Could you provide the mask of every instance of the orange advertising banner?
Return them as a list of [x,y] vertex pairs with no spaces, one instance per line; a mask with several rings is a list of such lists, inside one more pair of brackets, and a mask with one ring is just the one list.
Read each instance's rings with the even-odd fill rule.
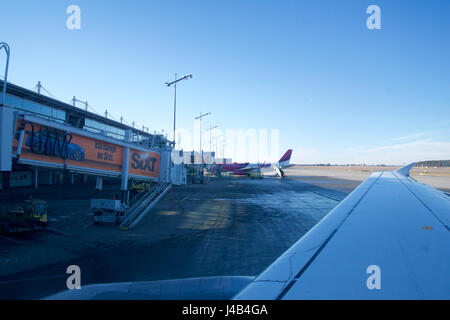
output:
[[[40,125],[40,124],[27,122],[23,120],[18,120],[16,128],[16,132],[13,143],[13,154],[17,149],[21,129],[25,131],[20,158],[25,159],[57,164],[63,164],[90,169],[108,171],[116,173],[122,173],[122,167],[124,147],[116,144],[72,133],[68,133],[61,130]],[[129,174],[158,178],[159,157],[158,153],[150,151],[146,152],[130,149],[130,159]]]
[[149,152],[138,151],[130,148],[130,162],[128,172],[130,174],[146,176],[157,178],[158,177],[159,161],[159,153],[148,151]]

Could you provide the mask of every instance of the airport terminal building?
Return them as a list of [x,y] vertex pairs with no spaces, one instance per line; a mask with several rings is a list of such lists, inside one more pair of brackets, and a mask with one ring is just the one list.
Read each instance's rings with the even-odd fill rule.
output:
[[71,183],[94,176],[100,186],[104,177],[112,177],[121,179],[121,190],[128,190],[129,180],[163,182],[183,184],[185,173],[182,165],[171,165],[172,143],[163,134],[150,133],[75,106],[75,102],[71,105],[7,82],[5,100],[2,95],[4,82],[0,80],[0,189],[21,186],[33,186],[37,189],[40,184]]

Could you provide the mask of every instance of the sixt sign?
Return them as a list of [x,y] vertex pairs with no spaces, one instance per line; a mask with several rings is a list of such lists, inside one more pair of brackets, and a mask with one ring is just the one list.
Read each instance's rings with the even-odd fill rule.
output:
[[158,177],[159,161],[159,153],[153,152],[142,152],[134,150],[130,150],[130,164],[129,173],[133,174],[149,176],[154,177]]

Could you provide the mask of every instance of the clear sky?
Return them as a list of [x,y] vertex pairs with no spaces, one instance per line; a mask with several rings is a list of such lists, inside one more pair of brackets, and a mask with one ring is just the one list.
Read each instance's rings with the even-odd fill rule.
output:
[[[294,149],[293,163],[404,163],[415,160],[450,159],[450,0],[408,0],[288,1],[244,0],[140,1],[62,0],[46,1],[2,1],[0,16],[0,40],[9,43],[11,50],[9,81],[30,89],[39,81],[58,99],[69,102],[74,95],[89,102],[99,113],[107,109],[117,120],[122,115],[127,121],[172,135],[173,90],[163,86],[176,73],[180,75],[192,73],[193,79],[179,83],[178,92],[177,127],[194,130],[193,118],[201,111],[213,113],[203,120],[203,127],[218,125],[223,132],[227,129],[280,129],[279,155],[289,148]],[[81,8],[81,30],[70,30],[66,28],[67,6],[75,4]],[[366,8],[373,3],[381,8],[381,30],[368,30]],[[205,149],[209,149],[209,141],[205,139]]]

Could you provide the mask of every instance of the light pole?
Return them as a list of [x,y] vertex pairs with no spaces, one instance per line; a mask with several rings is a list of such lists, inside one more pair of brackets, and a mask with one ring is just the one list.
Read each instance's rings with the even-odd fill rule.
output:
[[223,136],[224,135],[219,135],[214,137],[213,136],[214,141],[213,146],[213,151],[218,154],[219,154],[218,149],[219,151],[219,138],[222,138]]
[[192,75],[190,74],[179,79],[177,79],[177,74],[175,74],[175,78],[173,82],[168,83],[167,81],[165,84],[168,88],[169,87],[172,85],[174,85],[174,109],[173,128],[173,147],[175,147],[175,143],[176,137],[175,139],[176,121],[176,94],[177,82],[184,80],[192,79]]
[[210,133],[210,147],[209,149],[211,153],[212,150],[211,145],[211,141],[212,139],[211,134],[213,129],[218,128],[218,127],[217,125],[213,127],[210,125],[210,128],[205,131],[209,131]]
[[211,112],[210,112],[203,114],[200,111],[200,115],[194,119],[199,120],[200,120],[200,150],[202,162],[202,167],[203,165],[203,156],[201,144],[202,133],[201,126],[202,119],[203,117],[211,114]]
[[0,42],[0,52],[3,48],[4,49],[6,54],[6,58],[5,71],[3,79],[4,83],[3,83],[2,102],[2,106],[5,107],[6,99],[6,91],[8,72],[9,64],[10,52],[10,48],[8,44],[4,42]]
[[222,139],[222,160],[224,164],[225,162],[225,155],[224,151],[225,151],[226,140],[223,138]]

